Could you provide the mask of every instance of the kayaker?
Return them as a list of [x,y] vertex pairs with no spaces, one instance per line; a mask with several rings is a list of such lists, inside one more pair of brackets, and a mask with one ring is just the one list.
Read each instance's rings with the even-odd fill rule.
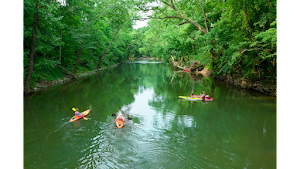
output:
[[84,115],[80,113],[78,108],[76,108],[76,110],[74,114],[78,116],[82,116]]
[[125,122],[125,117],[121,114],[119,114],[116,119],[116,121],[121,121]]
[[205,99],[205,95],[206,97],[205,91],[203,91],[202,98],[204,101]]
[[116,125],[118,128],[122,128],[125,122],[125,117],[120,113],[117,117],[115,121]]
[[191,96],[189,97],[194,98],[194,94],[193,93],[189,95]]

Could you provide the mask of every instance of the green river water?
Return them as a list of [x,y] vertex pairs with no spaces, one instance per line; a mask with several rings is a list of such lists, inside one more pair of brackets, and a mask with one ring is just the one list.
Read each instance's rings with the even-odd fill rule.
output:
[[[166,64],[158,61],[151,61],[143,60],[125,63],[114,68],[64,84],[58,85],[24,98],[24,167],[29,169],[38,168],[44,169],[63,168],[133,168],[140,169],[179,168],[193,168],[208,169],[212,168],[227,169],[276,169],[276,98],[266,96],[256,92],[237,88],[223,82],[215,81],[206,77],[181,72]],[[178,99],[178,96],[189,95],[193,90],[195,95],[203,91],[215,99],[211,102],[194,102]],[[78,107],[80,111],[91,109],[88,120],[81,119],[72,123],[68,122],[74,114],[71,107]],[[117,129],[114,123],[115,117],[111,115],[120,112],[134,119],[125,121],[125,128]]]

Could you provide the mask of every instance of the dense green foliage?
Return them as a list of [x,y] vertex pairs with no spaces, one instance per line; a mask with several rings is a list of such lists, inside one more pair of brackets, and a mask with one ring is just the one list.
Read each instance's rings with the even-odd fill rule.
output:
[[100,58],[107,49],[116,30],[120,30],[116,35],[109,49],[103,58],[100,67],[108,66],[125,60],[130,56],[126,50],[132,38],[131,33],[132,29],[132,20],[129,19],[135,14],[133,10],[129,11],[133,2],[128,1],[94,0],[75,1],[75,0],[56,1],[50,0],[46,1],[36,0],[24,0],[24,79],[27,74],[29,69],[29,56],[33,34],[33,23],[35,13],[38,19],[36,30],[36,37],[35,48],[33,49],[34,57],[34,67],[32,75],[31,86],[33,86],[36,82],[49,81],[68,75],[75,74],[86,71],[93,70],[99,63]]
[[[144,35],[139,35],[141,41],[139,48],[140,55],[159,57],[169,61],[172,55],[177,60],[183,60],[188,64],[192,61],[199,61],[203,64],[208,64],[216,74],[228,74],[253,80],[263,80],[267,83],[276,82],[276,58],[277,54],[276,49],[277,43],[276,22],[276,1],[274,0],[209,0],[200,0],[166,1],[160,0],[158,6],[150,8],[153,10],[152,19],[149,23],[149,28],[142,31]],[[135,34],[141,34],[141,30],[137,30]]]
[[[277,44],[276,13],[276,0],[195,0],[169,1],[159,0],[86,0],[82,1],[68,0],[61,1],[47,0],[24,0],[24,57],[24,81],[29,81],[32,88],[37,82],[49,81],[66,76],[73,76],[81,72],[88,71],[118,63],[134,57],[152,57],[161,58],[166,61],[173,59],[182,61],[187,65],[194,61],[198,61],[202,64],[212,68],[215,74],[228,74],[242,78],[248,78],[252,80],[262,80],[266,83],[276,83]],[[151,20],[147,22],[149,26],[134,30],[132,26],[137,17],[137,10],[147,11],[152,10]],[[34,65],[29,64],[34,57]],[[148,4],[155,1],[156,6]],[[33,66],[32,74],[28,73]]]

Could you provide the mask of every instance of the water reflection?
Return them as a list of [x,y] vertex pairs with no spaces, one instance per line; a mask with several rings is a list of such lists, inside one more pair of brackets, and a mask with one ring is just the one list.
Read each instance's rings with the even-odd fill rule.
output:
[[[222,82],[216,82],[209,78],[180,72],[174,72],[172,68],[163,63],[155,64],[147,64],[137,62],[121,65],[111,70],[108,70],[92,76],[54,87],[47,91],[40,92],[28,98],[24,98],[24,168],[52,168],[56,165],[60,168],[226,168],[274,168],[276,164],[276,100],[265,97],[259,94],[235,88]],[[192,102],[179,100],[177,96],[182,95],[189,95],[192,91],[198,93],[205,91],[215,100],[203,105],[203,102]],[[79,107],[81,111],[92,107],[88,120],[81,120],[74,123],[67,122],[73,115],[72,107]],[[134,120],[126,120],[125,127],[121,129],[115,127],[113,114],[124,112]]]
[[126,63],[132,63],[145,64],[153,64],[164,63],[161,61],[156,61],[152,60],[154,61],[144,60],[139,60],[135,61],[131,61]]

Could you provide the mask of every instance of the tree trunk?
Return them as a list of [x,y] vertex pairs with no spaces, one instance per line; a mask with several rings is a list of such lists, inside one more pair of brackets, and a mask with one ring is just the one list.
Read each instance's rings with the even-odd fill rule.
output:
[[72,72],[72,77],[75,78],[75,75],[76,71],[79,61],[82,49],[82,46],[77,54],[76,62],[74,68]]
[[126,49],[124,53],[124,56],[127,50],[128,50],[131,45],[131,43]]
[[73,73],[66,69],[62,67],[60,66],[62,65],[57,65],[57,67],[63,70],[67,73],[71,75],[75,76]]
[[[31,82],[32,75],[34,67],[34,62],[35,46],[37,31],[36,33],[38,18],[37,12],[36,14],[35,12],[34,17],[33,23],[32,36],[31,45],[29,55],[29,59],[28,64],[29,62],[28,68],[28,72],[25,78],[24,87],[24,94],[28,94],[32,93],[30,86]],[[37,2],[36,5],[37,7]]]
[[125,55],[126,51],[128,50],[131,45],[131,43],[126,49],[122,57],[121,63],[122,62],[123,62]]
[[210,49],[211,57],[212,66],[214,69],[215,63],[214,59],[215,57],[220,58],[220,56],[212,47],[211,51]]
[[202,5],[201,0],[198,0],[201,6],[203,14],[205,25],[207,33],[208,32],[208,28],[205,14],[204,9]]
[[118,33],[120,29],[117,29],[117,30],[110,42],[108,47],[101,57],[97,67],[98,70],[100,68],[101,64],[103,58],[107,53],[112,44],[113,40]]
[[61,65],[61,50],[62,36],[62,25],[61,23],[60,36],[60,40],[59,53],[59,65]]

